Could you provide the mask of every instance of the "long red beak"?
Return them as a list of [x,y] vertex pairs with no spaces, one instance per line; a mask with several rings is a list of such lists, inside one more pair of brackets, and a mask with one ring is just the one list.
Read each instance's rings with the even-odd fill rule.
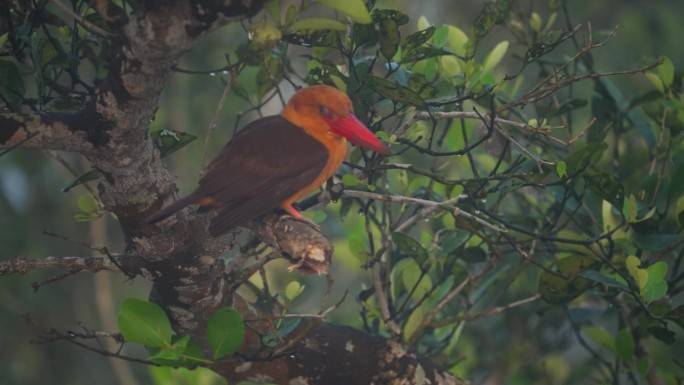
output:
[[327,120],[332,132],[345,138],[357,145],[367,148],[384,155],[389,155],[390,153],[386,146],[362,123],[352,114],[350,115]]

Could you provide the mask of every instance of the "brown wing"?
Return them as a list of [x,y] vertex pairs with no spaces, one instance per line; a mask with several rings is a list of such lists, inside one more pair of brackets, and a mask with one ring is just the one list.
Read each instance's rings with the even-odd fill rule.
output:
[[281,203],[312,183],[322,171],[329,155],[325,146],[298,127],[278,115],[257,120],[250,124],[236,135],[210,164],[206,173],[200,181],[199,189],[205,194],[211,196],[221,203],[220,211],[211,224],[209,233],[217,235],[275,208]]

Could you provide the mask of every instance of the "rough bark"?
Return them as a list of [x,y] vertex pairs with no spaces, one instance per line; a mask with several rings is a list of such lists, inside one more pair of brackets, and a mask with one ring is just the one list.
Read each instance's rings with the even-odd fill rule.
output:
[[[206,1],[148,1],[147,9],[127,16],[108,2],[95,1],[94,6],[113,31],[109,76],[98,84],[90,101],[77,111],[56,113],[0,114],[0,150],[19,145],[28,148],[74,151],[85,155],[100,173],[98,191],[105,208],[118,216],[131,255],[141,259],[129,273],[139,274],[155,283],[151,298],[167,310],[177,332],[202,340],[206,319],[219,306],[243,306],[234,291],[250,272],[234,266],[225,266],[221,254],[232,243],[232,233],[217,239],[207,236],[207,216],[182,213],[154,225],[145,224],[144,218],[159,208],[175,188],[174,179],[161,162],[148,133],[148,125],[157,109],[161,92],[171,76],[178,59],[189,50],[208,32],[232,20],[252,15],[263,6],[264,0]],[[299,331],[306,331],[280,356],[271,357],[274,351],[264,351],[255,335],[245,343],[243,357],[261,351],[258,361],[216,365],[214,369],[233,383],[243,379],[270,378],[278,384],[454,384],[461,383],[395,342],[366,334],[350,328],[304,322]],[[289,259],[304,273],[322,273],[327,271],[333,248],[319,229],[291,218],[270,215],[253,223],[252,228],[261,238]],[[253,313],[254,317],[272,317],[278,310],[272,308]]]

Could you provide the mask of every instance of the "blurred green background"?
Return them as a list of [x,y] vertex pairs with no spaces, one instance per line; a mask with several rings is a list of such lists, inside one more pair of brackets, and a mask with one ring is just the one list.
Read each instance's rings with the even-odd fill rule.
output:
[[[31,284],[57,276],[57,271],[38,271],[22,276],[15,275],[0,277],[0,385],[61,384],[148,384],[152,381],[143,365],[108,359],[62,341],[39,345],[41,332],[54,328],[63,332],[70,330],[97,330],[116,331],[116,311],[121,299],[130,296],[147,298],[150,284],[139,278],[130,281],[122,274],[104,272],[98,274],[80,273],[34,289]],[[33,258],[48,256],[84,256],[97,254],[79,243],[108,248],[115,252],[126,252],[117,222],[109,216],[91,223],[76,222],[73,217],[80,212],[76,199],[87,192],[81,186],[66,194],[59,191],[74,178],[55,158],[61,157],[81,171],[88,170],[88,161],[73,154],[55,154],[19,150],[0,157],[0,258],[6,260],[14,257]],[[682,48],[684,1],[641,1],[605,0],[594,2],[568,2],[570,25],[591,23],[595,31],[607,31],[619,25],[618,34],[608,45],[594,52],[593,58],[598,68],[608,71],[630,68],[661,55],[667,55],[673,60],[678,71],[684,70],[684,52]],[[167,158],[168,165],[176,173],[181,194],[187,193],[196,185],[201,167],[204,135],[214,115],[223,91],[226,74],[192,75],[178,73],[165,90],[156,118],[150,128],[168,128],[198,135],[198,140]],[[566,368],[553,361],[581,362],[587,353],[571,341],[545,336],[549,346],[540,345],[537,357],[499,356],[494,354],[507,339],[503,330],[499,336],[477,336],[480,331],[499,325],[512,334],[519,330],[534,330],[535,318],[519,319],[510,313],[484,320],[480,328],[466,329],[464,333],[483,342],[481,346],[464,345],[463,354],[492,355],[490,373],[480,373],[473,380],[478,383],[494,383],[500,367],[516,368],[511,362],[548,359],[549,370]],[[360,325],[355,295],[368,280],[357,259],[349,255],[345,237],[346,231],[361,222],[350,216],[342,224],[337,218],[324,223],[324,231],[336,240],[336,253],[333,261],[334,301],[346,290],[351,290],[344,305],[329,316],[332,322]],[[378,1],[377,7],[400,9],[411,17],[411,22],[401,30],[406,35],[415,31],[417,18],[422,15],[435,25],[450,23],[467,31],[484,4],[479,1],[408,1]],[[213,33],[181,61],[179,68],[207,71],[225,66],[225,55],[248,37],[238,23]],[[255,118],[255,112],[245,114],[236,125],[237,114],[250,107],[244,100],[229,95],[207,153],[215,154],[236,128]],[[298,311],[318,310],[325,282],[323,277],[302,277],[295,273],[283,273],[272,276],[278,287],[296,279],[306,285],[305,293],[296,303]],[[649,85],[643,77],[636,76],[617,81],[625,92],[634,92]],[[498,26],[482,43],[484,53],[509,33]],[[545,18],[547,10],[542,1],[513,2],[514,8],[535,9]],[[509,383],[549,383],[522,372],[506,378],[516,378]],[[237,78],[240,84],[249,90],[254,73],[246,70]],[[275,100],[262,110],[266,114],[276,113],[282,106]],[[519,58],[511,57],[505,60],[513,72],[519,68]],[[544,349],[564,352],[563,356],[544,357]],[[511,52],[521,55],[526,50],[512,42]],[[273,271],[284,272],[284,263],[274,261]],[[565,377],[568,383],[582,384],[582,378]],[[144,357],[144,352],[132,350],[125,353]],[[45,230],[57,233],[60,237],[43,234]],[[570,331],[558,330],[559,335]]]

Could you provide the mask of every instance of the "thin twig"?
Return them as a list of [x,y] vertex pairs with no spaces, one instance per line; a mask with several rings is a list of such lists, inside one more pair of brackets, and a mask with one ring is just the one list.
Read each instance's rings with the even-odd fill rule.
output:
[[71,242],[72,243],[79,245],[104,255],[107,255],[107,251],[106,247],[99,247],[82,242],[71,238],[64,235],[58,234],[49,230],[43,230],[43,234]]
[[537,293],[536,295],[504,305],[496,307],[474,314],[466,314],[459,316],[444,319],[430,323],[430,327],[437,328],[464,321],[468,321],[475,320],[498,314],[510,309],[516,307],[537,301],[541,297]]
[[224,104],[228,94],[231,88],[236,75],[236,74],[232,72],[225,86],[220,100],[218,104],[213,117],[209,124],[208,130],[205,136],[204,144],[203,145],[202,166],[203,170],[207,164],[207,152],[210,140],[213,133],[217,126],[217,121],[219,120],[220,114],[223,109]]

